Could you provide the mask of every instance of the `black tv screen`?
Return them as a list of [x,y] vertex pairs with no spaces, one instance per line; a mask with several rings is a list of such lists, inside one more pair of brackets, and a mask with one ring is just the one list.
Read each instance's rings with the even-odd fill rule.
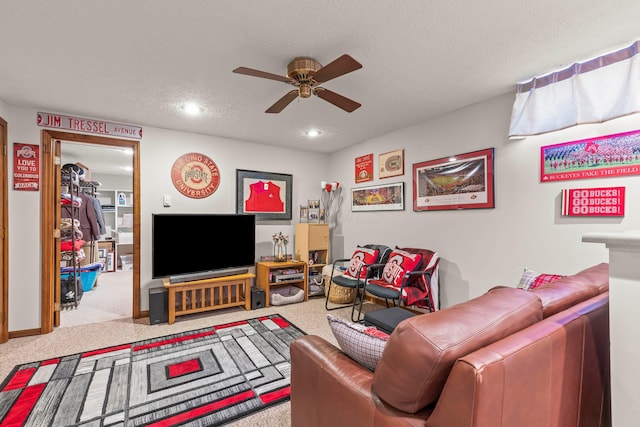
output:
[[205,278],[207,273],[214,273],[207,277],[216,277],[227,271],[255,265],[255,216],[242,214],[152,214],[152,277],[156,278],[190,276],[185,281]]

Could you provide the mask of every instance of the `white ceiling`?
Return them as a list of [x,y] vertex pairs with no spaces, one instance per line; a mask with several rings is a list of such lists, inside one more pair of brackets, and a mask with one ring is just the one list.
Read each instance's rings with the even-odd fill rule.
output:
[[[351,0],[347,1],[269,0],[144,0],[128,1],[68,0],[64,1],[4,0],[0,17],[0,98],[10,105],[143,126],[151,126],[328,153],[515,89],[515,82],[630,44],[640,36],[640,0],[491,0],[487,1],[439,0]],[[297,56],[311,56],[324,65],[346,53],[361,63],[363,68],[325,83],[324,87],[361,103],[362,107],[350,114],[316,97],[296,100],[279,114],[264,114],[266,109],[293,87],[284,83],[232,73],[239,65],[285,76],[287,63]],[[191,99],[204,105],[205,112],[200,118],[186,117],[177,110],[180,104]],[[305,130],[312,127],[322,130],[321,137],[312,141],[303,136]]]

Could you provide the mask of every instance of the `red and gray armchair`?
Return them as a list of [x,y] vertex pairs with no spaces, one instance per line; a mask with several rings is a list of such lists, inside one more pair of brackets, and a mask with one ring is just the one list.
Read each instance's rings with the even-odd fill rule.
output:
[[[380,266],[384,266],[392,249],[383,245],[369,244],[357,248],[354,252],[351,258],[338,259],[333,262],[333,266],[326,294],[325,307],[328,311],[343,308],[352,305],[351,319],[354,323],[361,321],[360,314],[355,319],[355,310],[356,306],[362,306],[362,299],[364,295],[363,289],[366,281],[380,276],[382,272]],[[331,290],[335,285],[347,289],[353,290],[354,297],[353,300],[345,304],[335,304],[330,301]],[[339,270],[341,273],[344,269],[344,274],[336,274]]]
[[363,292],[359,302],[358,320],[361,315],[364,298],[367,294],[384,300],[388,308],[391,300],[393,306],[410,306],[414,305],[428,310],[432,312],[439,309],[438,288],[437,284],[439,263],[440,259],[438,253],[427,249],[411,248],[396,248],[390,254],[385,264],[378,264],[370,266],[371,269],[383,269],[380,277],[367,277],[364,281]]

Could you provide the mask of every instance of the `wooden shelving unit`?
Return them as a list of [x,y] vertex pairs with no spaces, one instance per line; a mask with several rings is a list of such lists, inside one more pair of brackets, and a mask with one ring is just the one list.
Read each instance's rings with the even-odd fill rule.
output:
[[129,190],[107,189],[100,189],[100,195],[98,198],[102,206],[105,219],[105,224],[112,230],[105,238],[115,240],[115,247],[114,262],[117,270],[131,270],[133,266],[129,263],[123,264],[121,256],[133,255],[133,191]]
[[329,263],[330,258],[329,241],[329,225],[317,223],[296,223],[295,246],[295,258],[308,264],[308,275],[322,278],[322,268]]
[[[307,263],[300,261],[292,261],[288,262],[256,262],[256,286],[265,291],[265,307],[270,307],[270,291],[272,287],[290,286],[294,286],[304,290],[304,301],[308,300],[308,276]],[[303,272],[303,279],[288,280],[276,282],[271,275],[281,270],[287,270],[290,269],[297,269]]]

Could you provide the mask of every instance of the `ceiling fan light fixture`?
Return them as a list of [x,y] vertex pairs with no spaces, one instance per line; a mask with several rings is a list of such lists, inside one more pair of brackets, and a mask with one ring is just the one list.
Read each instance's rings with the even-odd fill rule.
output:
[[312,89],[310,85],[308,84],[301,84],[299,88],[299,96],[302,98],[308,98],[310,97],[312,93]]
[[318,85],[322,84],[341,76],[362,68],[361,64],[348,55],[344,54],[327,65],[323,66],[313,58],[305,57],[297,57],[287,65],[287,75],[285,76],[245,67],[238,67],[232,72],[282,82],[292,85],[298,88],[288,92],[267,109],[264,113],[279,113],[297,97],[308,98],[314,95],[350,113],[359,108],[361,104]]

